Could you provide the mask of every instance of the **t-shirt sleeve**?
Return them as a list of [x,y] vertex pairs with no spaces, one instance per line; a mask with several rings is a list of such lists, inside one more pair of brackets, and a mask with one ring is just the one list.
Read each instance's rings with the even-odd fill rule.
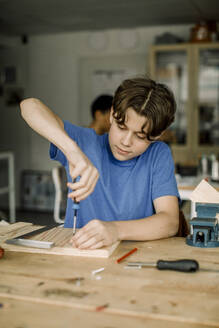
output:
[[51,142],[50,147],[49,154],[51,159],[54,160],[58,161],[64,166],[66,165],[66,161],[67,161],[65,156],[62,152],[62,151],[58,150],[60,149],[58,148],[52,143]]
[[[52,143],[51,142],[50,147],[49,154],[51,159],[54,160],[58,161],[64,166],[68,165],[67,164],[67,160],[66,157],[61,150]],[[77,130],[78,130],[78,127],[72,124],[67,121],[63,121],[64,123],[64,129],[67,133],[74,141],[78,142],[78,136],[79,134]]]
[[[64,129],[70,138],[76,142],[76,143],[83,152],[87,155],[86,152],[89,151],[90,146],[90,145],[96,141],[97,136],[93,129],[77,126],[67,121],[63,121],[64,123]],[[51,159],[59,161],[62,165],[66,167],[68,162],[67,161],[66,157],[60,149],[53,144],[51,142],[50,147],[49,154]]]
[[175,167],[170,148],[165,144],[164,143],[160,143],[156,150],[154,158],[153,172],[152,195],[152,199],[154,200],[157,198],[164,196],[175,196],[179,198],[180,198],[179,195],[176,181],[175,176]]

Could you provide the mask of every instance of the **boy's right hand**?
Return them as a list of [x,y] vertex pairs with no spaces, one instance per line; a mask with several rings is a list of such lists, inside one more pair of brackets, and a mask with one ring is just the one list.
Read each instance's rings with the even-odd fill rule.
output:
[[70,153],[66,156],[68,160],[69,164],[69,171],[73,182],[79,175],[81,179],[77,182],[71,183],[67,183],[67,186],[73,191],[68,194],[68,197],[78,202],[84,199],[92,193],[95,187],[99,177],[99,173],[97,169],[80,149],[77,150],[79,151]]

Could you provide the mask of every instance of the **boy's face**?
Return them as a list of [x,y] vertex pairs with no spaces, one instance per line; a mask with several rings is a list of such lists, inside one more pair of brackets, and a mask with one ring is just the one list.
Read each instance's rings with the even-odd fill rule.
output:
[[111,150],[114,156],[117,160],[124,161],[131,159],[143,153],[149,146],[151,142],[146,139],[147,125],[144,129],[144,133],[142,133],[142,126],[146,123],[147,119],[143,116],[138,115],[132,108],[128,108],[126,112],[126,116],[125,121],[123,126],[117,123],[113,116],[113,109],[111,110],[110,119],[111,126],[109,132],[109,142]]

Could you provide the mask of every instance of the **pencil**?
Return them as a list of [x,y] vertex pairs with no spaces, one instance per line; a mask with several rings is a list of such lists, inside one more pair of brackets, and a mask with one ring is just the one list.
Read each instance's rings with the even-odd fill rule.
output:
[[127,257],[134,253],[134,252],[138,250],[139,249],[135,248],[133,249],[118,259],[117,260],[116,262],[119,263]]

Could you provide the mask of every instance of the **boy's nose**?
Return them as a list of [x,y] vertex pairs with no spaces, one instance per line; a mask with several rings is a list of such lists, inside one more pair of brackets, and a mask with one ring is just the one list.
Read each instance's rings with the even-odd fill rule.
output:
[[121,140],[121,143],[126,146],[130,146],[132,142],[132,136],[131,132],[128,132],[124,135],[123,136]]

